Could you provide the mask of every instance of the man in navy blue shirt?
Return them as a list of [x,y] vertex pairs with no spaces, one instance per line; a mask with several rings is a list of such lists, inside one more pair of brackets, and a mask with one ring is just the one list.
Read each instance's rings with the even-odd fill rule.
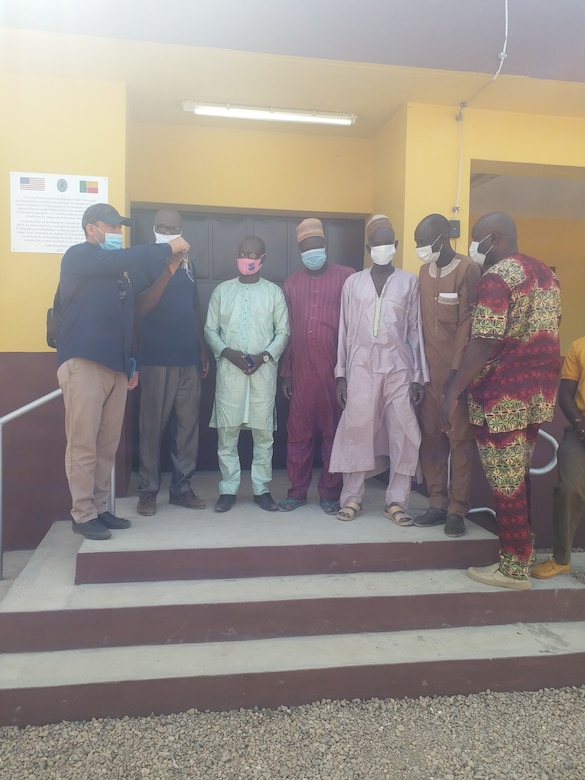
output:
[[[170,426],[170,450],[172,469],[169,503],[192,509],[204,509],[205,503],[190,485],[196,469],[198,449],[200,382],[208,374],[208,362],[203,335],[202,319],[193,267],[186,254],[174,256],[164,267],[155,258],[130,274],[136,295],[140,337],[141,395],[139,423],[139,444],[140,464],[137,512],[142,515],[155,515],[156,499],[160,486],[160,446],[165,429]],[[164,209],[156,213],[153,229],[156,245],[164,245],[179,238],[182,232],[182,217],[176,210]]]
[[122,226],[131,223],[109,204],[94,204],[85,211],[82,220],[86,241],[67,250],[62,260],[60,277],[61,325],[57,343],[57,377],[64,396],[67,445],[65,465],[72,501],[73,530],[86,538],[99,540],[111,538],[110,529],[129,528],[130,522],[107,511],[111,472],[120,437],[128,388],[132,389],[138,384],[138,374],[134,370],[133,335],[134,300],[131,286],[124,272],[147,262],[159,262],[162,268],[172,254],[188,251],[190,245],[180,237],[164,245],[138,246],[122,250]]

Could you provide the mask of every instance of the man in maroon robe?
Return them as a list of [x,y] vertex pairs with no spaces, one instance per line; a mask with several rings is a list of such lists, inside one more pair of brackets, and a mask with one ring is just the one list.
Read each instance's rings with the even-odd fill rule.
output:
[[318,484],[321,508],[328,514],[336,514],[339,508],[339,499],[342,483],[341,475],[328,472],[331,450],[340,413],[336,400],[336,385],[334,370],[337,354],[337,339],[342,286],[353,271],[350,267],[328,263],[323,227],[319,219],[311,218],[303,221],[297,228],[297,239],[304,268],[287,279],[284,285],[284,292],[288,307],[291,337],[281,362],[282,389],[285,397],[291,401],[287,429],[287,471],[291,485],[287,497],[278,504],[281,511],[291,511],[307,503],[307,492],[311,482],[316,434],[321,433],[322,468]]

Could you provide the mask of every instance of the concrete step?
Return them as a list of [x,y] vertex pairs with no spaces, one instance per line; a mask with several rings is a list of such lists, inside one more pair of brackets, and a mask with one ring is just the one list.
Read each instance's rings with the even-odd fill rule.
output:
[[0,657],[0,725],[38,724],[63,720],[184,711],[191,708],[221,710],[241,707],[297,705],[322,699],[419,696],[423,695],[466,694],[483,690],[525,690],[585,683],[585,630],[582,622],[561,623],[521,623],[506,625],[270,639],[246,641],[72,650],[58,652],[6,654]]
[[264,577],[237,579],[74,585],[74,569],[80,538],[72,534],[68,525],[56,522],[0,605],[0,652],[38,652],[82,648],[248,640],[279,637],[376,632],[530,622],[579,621],[585,614],[585,586],[569,575],[549,581],[534,581],[533,591],[514,593],[473,582],[460,569],[446,569],[368,573]]
[[[133,529],[115,532],[108,542],[83,541],[77,556],[75,579],[77,584],[237,578],[430,569],[464,568],[470,565],[485,565],[497,559],[498,541],[494,535],[468,520],[466,536],[456,539],[446,537],[442,526],[426,529],[398,527],[383,516],[384,496],[383,487],[379,483],[368,490],[365,512],[353,522],[344,523],[324,514],[316,502],[289,513],[270,513],[261,510],[248,498],[239,499],[234,509],[224,515],[213,512],[212,495],[207,509],[195,511],[169,505],[165,497],[160,497],[157,515],[147,518],[136,514],[136,498],[122,499],[117,502],[117,512],[133,521]],[[414,493],[411,508],[413,515],[420,514],[426,505],[425,498]]]

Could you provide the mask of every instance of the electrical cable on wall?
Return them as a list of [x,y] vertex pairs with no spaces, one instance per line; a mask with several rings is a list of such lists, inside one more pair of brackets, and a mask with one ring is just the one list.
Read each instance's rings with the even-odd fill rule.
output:
[[504,40],[501,52],[499,54],[499,65],[496,71],[490,80],[482,85],[468,100],[462,101],[459,105],[459,110],[455,118],[459,125],[459,166],[456,203],[452,210],[456,216],[460,210],[460,201],[463,163],[463,112],[478,96],[484,89],[494,83],[500,74],[507,55],[509,16],[508,0],[504,0],[504,14],[505,18],[504,29]]

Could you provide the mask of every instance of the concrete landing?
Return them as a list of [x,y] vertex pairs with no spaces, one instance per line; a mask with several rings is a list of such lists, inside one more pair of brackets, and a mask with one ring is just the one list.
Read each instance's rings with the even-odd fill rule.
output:
[[[217,497],[217,475],[201,475],[197,481],[197,490],[209,505],[205,510],[188,510],[168,504],[166,492],[160,494],[157,515],[145,518],[136,513],[136,497],[117,500],[117,513],[132,520],[133,528],[114,533],[108,542],[82,541],[76,561],[76,584],[244,577],[344,573],[364,571],[395,571],[409,569],[465,567],[490,563],[497,557],[498,544],[495,535],[467,520],[467,534],[457,540],[446,537],[442,526],[426,529],[398,527],[384,516],[384,486],[377,480],[369,480],[364,503],[364,513],[353,522],[345,523],[323,513],[314,494],[310,494],[310,503],[294,512],[265,512],[253,503],[248,475],[243,481],[237,504],[229,513],[215,514],[213,505]],[[410,510],[415,517],[429,505],[426,498],[413,492]],[[281,472],[275,476],[275,498],[286,494],[286,476]]]
[[[333,516],[326,515],[319,506],[314,489],[310,492],[308,504],[292,512],[265,512],[253,503],[249,475],[244,474],[236,505],[227,513],[216,513],[213,508],[217,495],[218,474],[207,473],[196,476],[196,490],[208,505],[205,510],[191,510],[169,504],[167,491],[162,489],[158,497],[157,514],[152,517],[141,517],[136,510],[136,496],[116,500],[116,513],[133,521],[133,527],[127,531],[113,532],[111,539],[105,542],[83,540],[81,552],[169,550],[196,547],[203,548],[256,547],[367,543],[429,541],[449,543],[442,526],[425,529],[399,527],[383,516],[385,499],[383,484],[375,479],[368,480],[363,513],[351,522],[340,522]],[[457,541],[495,538],[470,520],[466,520],[467,535]],[[427,498],[413,491],[409,508],[413,517],[422,513],[428,506]],[[273,481],[273,497],[277,500],[285,496],[287,483],[286,474],[277,472]]]

